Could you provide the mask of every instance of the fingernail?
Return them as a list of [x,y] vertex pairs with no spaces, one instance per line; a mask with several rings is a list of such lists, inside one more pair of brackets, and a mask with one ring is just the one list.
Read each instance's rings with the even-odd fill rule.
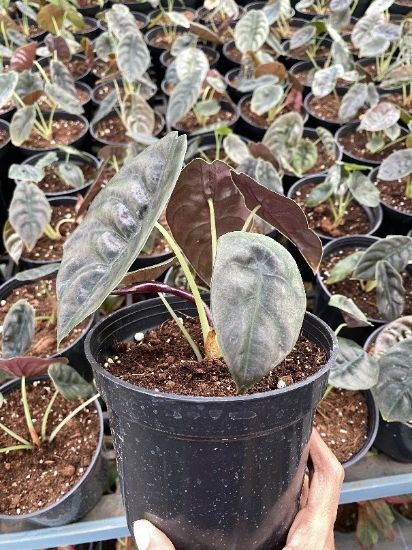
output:
[[149,550],[150,546],[150,533],[148,527],[144,521],[136,521],[134,525],[134,534],[138,550]]

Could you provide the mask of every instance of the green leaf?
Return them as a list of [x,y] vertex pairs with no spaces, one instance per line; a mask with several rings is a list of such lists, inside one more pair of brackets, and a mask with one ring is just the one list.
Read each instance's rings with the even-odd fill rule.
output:
[[365,253],[362,251],[358,251],[347,256],[341,260],[337,262],[331,270],[328,278],[325,282],[329,285],[339,282],[347,278],[351,274],[358,263]]
[[35,184],[23,182],[19,182],[15,189],[9,210],[9,219],[12,226],[15,231],[22,240],[29,251],[33,249],[37,241],[43,234],[51,219],[51,207],[44,193]]
[[110,54],[114,53],[116,49],[116,43],[112,35],[107,32],[103,32],[95,39],[94,43],[94,47],[97,57],[102,60],[108,62]]
[[309,139],[303,139],[299,141],[299,142],[293,152],[292,160],[292,164],[293,168],[297,174],[302,174],[310,170],[316,164],[318,156],[317,149],[316,145]]
[[337,149],[334,137],[330,131],[325,128],[321,127],[317,127],[316,132],[326,152],[328,157],[336,161],[337,153]]
[[165,207],[180,172],[186,149],[186,136],[178,137],[176,132],[172,132],[153,145],[148,147],[119,171],[94,200],[84,219],[65,244],[62,262],[57,278],[58,314],[58,342],[68,335],[72,329],[97,309],[114,288],[118,285],[141,250]]
[[339,119],[345,122],[351,120],[356,117],[360,109],[364,106],[367,99],[368,92],[368,88],[366,84],[362,83],[356,83],[349,89],[343,97],[339,109]]
[[308,44],[312,42],[316,35],[316,30],[315,26],[311,25],[307,25],[300,28],[298,31],[294,32],[291,38],[289,48],[290,50],[294,50]]
[[15,90],[18,95],[22,98],[24,98],[30,94],[44,89],[43,81],[39,73],[33,73],[27,70],[20,73],[18,78],[18,82]]
[[340,337],[338,339],[339,348],[335,363],[330,370],[329,383],[335,387],[350,390],[363,390],[372,388],[378,382],[379,372],[378,362],[359,346],[356,342]]
[[100,121],[106,116],[113,111],[118,102],[117,92],[114,88],[100,103],[93,117],[91,124],[93,125]]
[[39,170],[43,171],[46,167],[50,166],[56,162],[58,161],[58,156],[56,152],[55,151],[51,151],[41,156],[39,160],[36,162],[35,167]]
[[284,194],[283,184],[280,176],[276,170],[271,163],[261,158],[258,158],[256,163],[255,174],[255,178],[258,183],[262,185],[268,189],[280,194]]
[[28,164],[12,164],[9,169],[8,176],[10,179],[26,181],[36,183],[40,182],[44,176],[44,171],[35,166]]
[[234,134],[230,134],[225,137],[223,141],[223,148],[226,155],[234,164],[240,164],[252,156],[247,145],[238,135]]
[[382,260],[377,262],[375,279],[377,283],[376,292],[376,301],[378,309],[386,320],[392,321],[402,315],[405,305],[405,290],[403,286],[403,281],[401,276],[389,262]]
[[2,343],[2,358],[7,359],[18,356],[23,355],[27,349],[31,346],[34,334],[35,322],[35,310],[26,300],[22,299],[17,301],[6,314],[3,324]]
[[312,83],[312,92],[315,97],[324,97],[330,94],[335,88],[337,79],[343,75],[344,71],[343,67],[340,65],[332,65],[332,66],[324,68],[319,69],[315,71]]
[[389,236],[374,243],[367,249],[355,268],[352,278],[364,280],[373,280],[375,276],[375,267],[378,261],[383,260],[388,261],[399,273],[405,268],[412,256],[412,238],[405,236]]
[[395,345],[378,359],[378,363],[380,371],[379,379],[377,384],[373,390],[373,394],[377,402],[378,406],[383,418],[387,421],[408,422],[412,422],[412,366],[411,362],[412,348],[412,338],[408,338]]
[[244,392],[273,370],[292,350],[300,334],[306,307],[306,298],[303,284],[297,265],[288,251],[274,240],[262,235],[239,232],[225,234],[219,239],[211,287],[211,298],[212,310],[218,342],[229,369],[234,379],[239,392]]
[[366,315],[362,312],[352,299],[346,297],[345,295],[335,294],[331,296],[329,302],[329,306],[338,308],[341,312],[347,325],[352,328],[373,325],[367,319]]
[[383,330],[380,331],[376,339],[374,347],[374,356],[380,356],[388,351],[399,342],[412,337],[412,316],[404,316],[384,326]]
[[302,116],[296,112],[291,112],[280,116],[275,120],[267,130],[263,138],[262,143],[267,146],[276,157],[287,155],[288,151],[297,146],[303,135],[303,129],[304,125]]
[[364,504],[358,506],[358,519],[356,529],[356,535],[362,547],[362,548],[369,549],[373,548],[379,541],[379,532],[375,526],[370,520],[367,515]]
[[77,164],[68,161],[66,162],[60,162],[58,165],[58,173],[63,182],[75,189],[78,189],[84,186],[85,182],[84,175],[81,169]]
[[52,381],[57,391],[68,401],[85,400],[93,394],[93,386],[78,374],[75,369],[70,366],[59,363],[54,363],[48,367],[48,374]]
[[36,114],[34,106],[30,105],[19,109],[15,112],[12,118],[10,125],[10,135],[13,145],[18,146],[22,145],[27,139],[30,135],[36,118]]
[[129,82],[133,82],[141,78],[147,70],[149,68],[151,60],[149,51],[142,35],[137,29],[133,32],[128,32],[122,36],[119,42],[116,55],[118,67],[122,74]]
[[368,15],[375,14],[380,14],[387,10],[393,5],[394,1],[395,0],[373,0],[370,4],[366,10],[366,14]]
[[191,47],[183,50],[177,57],[175,61],[176,72],[179,80],[182,81],[194,78],[196,82],[202,81],[206,78],[209,68],[209,62],[207,56],[200,48]]
[[191,23],[189,19],[182,13],[175,11],[166,11],[165,14],[172,24],[183,27],[187,29],[189,29]]
[[115,35],[117,39],[121,39],[126,33],[130,33],[135,32],[136,28],[136,21],[133,15],[127,6],[123,4],[119,3],[115,3],[111,8],[105,12],[105,16],[109,31]]
[[18,80],[18,73],[13,71],[8,71],[10,72],[0,74],[0,108],[2,108],[12,97],[16,87]]
[[14,230],[8,219],[4,225],[3,232],[3,241],[6,251],[9,255],[13,262],[17,264],[19,262],[23,249],[23,241],[19,236]]
[[211,99],[206,99],[208,100],[203,100],[196,103],[194,109],[199,116],[203,117],[207,117],[212,116],[216,114],[220,111],[220,105],[217,100]]
[[186,115],[192,108],[195,104],[201,91],[201,82],[196,76],[195,80],[190,79],[181,81],[176,85],[169,99],[166,116],[167,123],[169,127],[172,127]]
[[375,106],[367,110],[361,120],[359,127],[360,130],[364,130],[372,132],[378,132],[386,129],[397,123],[400,117],[400,111],[396,106],[388,102],[382,101]]
[[59,85],[55,84],[46,83],[45,87],[45,91],[48,96],[57,106],[59,108],[70,114],[82,114],[84,111],[79,99],[71,93],[60,87]]
[[217,237],[229,232],[242,229],[249,214],[241,194],[233,183],[229,166],[219,160],[209,163],[201,159],[195,159],[184,168],[177,181],[176,186],[169,201],[166,212],[167,221],[174,238],[197,273],[209,285],[212,274],[212,240],[210,216],[209,199],[213,201]]
[[251,108],[252,112],[257,114],[262,115],[268,112],[277,105],[281,102],[284,96],[284,91],[282,86],[278,85],[270,84],[266,84],[258,87],[254,90],[251,101]]
[[269,24],[267,18],[261,10],[250,10],[239,20],[235,27],[234,34],[235,44],[237,49],[244,54],[248,52],[257,52],[264,44],[269,34]]
[[378,179],[385,181],[395,181],[409,176],[412,172],[412,149],[405,149],[403,150],[394,152],[384,159],[379,168],[378,175]]
[[313,208],[324,202],[330,198],[333,194],[337,192],[338,187],[341,181],[341,168],[337,163],[329,169],[326,177],[324,181],[314,187],[306,198],[305,203],[309,208]]
[[52,263],[50,264],[46,264],[39,267],[34,268],[25,270],[17,273],[14,278],[19,281],[33,281],[37,279],[40,279],[47,276],[57,272],[60,266],[60,263]]
[[352,171],[346,181],[346,183],[353,196],[358,203],[367,207],[378,207],[380,203],[380,194],[378,189],[370,180],[366,175],[359,171]]
[[144,98],[137,94],[132,96],[132,102],[130,111],[127,116],[126,121],[126,126],[128,130],[128,133],[133,139],[136,135],[136,141],[139,141],[139,136],[152,136],[155,128],[155,114],[153,110]]

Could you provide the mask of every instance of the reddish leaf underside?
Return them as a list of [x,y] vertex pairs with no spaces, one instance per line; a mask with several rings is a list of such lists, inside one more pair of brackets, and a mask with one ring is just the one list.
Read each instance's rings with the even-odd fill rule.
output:
[[50,358],[42,359],[44,358],[28,357],[16,357],[6,360],[0,358],[0,370],[1,370],[14,377],[28,377],[37,376],[45,373],[50,365],[54,363],[63,363],[67,365],[68,361],[65,357]]

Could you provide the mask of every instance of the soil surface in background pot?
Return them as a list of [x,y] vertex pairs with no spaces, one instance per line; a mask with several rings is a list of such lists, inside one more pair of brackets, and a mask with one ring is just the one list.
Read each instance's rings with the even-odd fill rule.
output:
[[314,189],[315,185],[310,183],[300,187],[296,192],[293,198],[304,211],[308,220],[310,228],[316,231],[335,238],[347,235],[366,234],[370,229],[370,225],[368,217],[364,209],[356,202],[352,201],[347,208],[343,223],[335,228],[333,225],[333,215],[328,201],[313,208],[305,207],[305,201],[310,192]]
[[[376,295],[375,291],[367,292],[362,291],[359,281],[346,278],[347,279],[331,285],[326,285],[331,294],[342,294],[348,298],[352,298],[356,305],[365,313],[368,318],[378,319],[382,319],[382,315],[379,312],[376,305]],[[321,277],[325,282],[334,265],[342,259],[353,253],[362,249],[353,247],[352,249],[345,249],[327,256],[322,261],[320,268]],[[412,315],[412,283],[411,279],[405,271],[402,274],[403,281],[403,285],[405,289],[405,309],[403,315]]]
[[[363,131],[359,132],[355,130],[339,136],[339,143],[349,155],[363,159],[379,162],[383,160],[390,155],[390,153],[406,148],[404,141],[387,146],[384,150],[376,153],[371,153],[366,147],[368,139],[367,133]],[[387,140],[386,145],[390,144]]]
[[[298,48],[292,50],[290,49],[285,53],[293,59],[305,61],[311,61],[307,51],[307,46],[305,45]],[[317,49],[315,54],[314,59],[317,60],[323,59],[328,57],[330,50],[330,46],[327,44],[321,44]]]
[[[106,77],[108,77],[111,72],[115,78],[116,72],[116,66],[112,63],[104,61],[100,59],[96,59],[92,64],[91,73],[99,79]],[[118,73],[116,77],[118,79]]]
[[54,147],[60,145],[67,145],[73,143],[79,139],[84,132],[85,128],[85,123],[80,119],[66,119],[62,118],[53,120],[52,127],[52,139],[48,140],[45,139],[33,130],[27,140],[22,145],[27,148],[38,149]]
[[[57,170],[58,163],[54,163],[52,166],[47,166],[44,170],[45,176],[38,184],[37,182],[38,187],[46,193],[57,193],[67,191],[74,191],[74,188],[66,184],[59,176]],[[85,181],[84,185],[94,180],[98,170],[93,163],[92,164],[83,161],[74,163],[82,170]]]
[[[17,515],[35,512],[56,502],[72,488],[83,476],[93,458],[99,436],[99,423],[97,411],[93,404],[76,415],[58,434],[51,444],[46,443],[40,447],[29,450],[13,451],[7,454],[0,454],[0,482],[2,489],[0,493],[0,514]],[[1,411],[1,422],[26,439],[30,440],[21,399],[20,389],[16,389],[5,396]],[[44,412],[54,392],[54,385],[46,380],[27,385],[28,402],[35,427],[39,433]],[[48,420],[48,434],[73,410],[79,405],[80,401],[67,401],[59,394],[56,399]],[[16,441],[0,430],[0,448],[16,444]]]
[[13,100],[8,100],[0,109],[0,115],[2,115],[8,112],[15,107]]
[[51,206],[52,212],[50,225],[55,228],[57,223],[63,220],[67,220],[67,222],[60,224],[59,231],[61,235],[61,239],[57,240],[53,240],[44,235],[38,240],[33,250],[29,252],[25,249],[23,251],[22,258],[30,260],[51,262],[54,261],[60,261],[63,254],[63,247],[64,243],[77,226],[77,224],[70,220],[74,220],[76,214],[74,206],[66,206],[61,205],[57,206]]
[[[7,298],[0,301],[0,325],[3,325],[4,320],[9,310],[18,300],[23,299],[27,300],[33,307],[36,313],[35,329],[33,342],[30,348],[26,351],[25,355],[45,358],[57,353],[56,325],[49,325],[49,319],[56,310],[56,302],[57,304],[55,278],[43,279],[34,282],[28,283],[18,288],[13,289]],[[62,342],[60,349],[64,349],[70,346],[83,332],[89,323],[89,319],[86,319],[75,328],[71,332]]]
[[[89,69],[88,63],[86,59],[78,58],[74,58],[65,64],[70,73],[75,80],[80,79]],[[50,76],[50,67],[45,67],[44,69],[47,75]]]
[[[108,116],[101,120],[95,125],[94,130],[96,137],[101,140],[113,143],[129,143],[133,142],[133,139],[127,135],[127,131],[121,119],[116,114],[111,116]],[[161,125],[161,119],[156,116],[155,119],[155,128],[153,134],[155,135],[160,131]]]
[[337,458],[341,463],[346,462],[361,450],[367,440],[368,430],[368,409],[365,397],[360,391],[352,391],[333,388],[327,396],[319,404],[315,412],[314,425],[325,442],[334,453]]
[[0,146],[1,146],[5,143],[6,143],[9,138],[9,133],[8,129],[4,127],[0,127]]
[[[156,391],[169,392],[182,395],[203,396],[237,396],[236,388],[224,359],[217,359],[197,361],[192,350],[175,322],[169,320],[156,329],[147,332],[144,339],[140,342],[132,341],[114,342],[112,356],[106,359],[103,366],[114,376],[135,385]],[[247,393],[266,392],[302,380],[315,373],[325,365],[327,359],[324,351],[301,335],[295,348],[279,366],[251,389]],[[202,353],[203,345],[201,330],[197,318],[184,317],[184,325]],[[281,377],[283,381],[278,385]]]
[[412,198],[406,196],[405,192],[406,190],[406,184],[409,178],[405,176],[405,178],[393,181],[387,181],[377,180],[377,186],[381,195],[381,201],[387,205],[399,211],[403,211],[412,215]]
[[[90,94],[87,89],[79,87],[76,87],[76,97],[80,102],[82,106],[90,100]],[[44,95],[39,98],[39,99],[37,103],[39,107],[43,110],[48,111],[50,111],[50,104],[48,103],[45,95]]]
[[[308,106],[312,114],[321,120],[328,121],[339,124],[342,123],[339,118],[339,110],[341,102],[332,94],[331,94],[321,98],[313,96],[310,100]],[[358,114],[360,114],[365,111],[361,109]],[[354,117],[355,120],[358,117]]]
[[[267,116],[263,115],[259,115],[255,113],[251,110],[251,98],[242,102],[240,106],[241,111],[246,120],[251,122],[255,126],[265,129],[268,129],[272,122],[268,120]],[[286,105],[276,116],[274,120],[278,117],[289,112],[293,111],[293,105]],[[233,79],[233,85],[236,86],[238,79]]]
[[167,34],[159,32],[159,33],[152,37],[149,42],[151,46],[166,50],[170,50],[175,40],[179,37],[184,35],[184,32],[169,33]]
[[[182,119],[178,121],[177,125],[179,129],[185,132],[192,132],[197,130],[201,128],[201,127],[193,111],[189,111]],[[236,114],[231,110],[222,108],[217,114],[208,117],[206,125],[208,125],[220,122],[226,122],[229,124],[233,122],[236,118]]]

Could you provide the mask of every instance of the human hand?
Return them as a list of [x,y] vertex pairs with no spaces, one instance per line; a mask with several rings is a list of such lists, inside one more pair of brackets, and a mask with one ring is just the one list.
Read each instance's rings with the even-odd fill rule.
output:
[[[340,491],[344,477],[344,471],[341,465],[314,428],[309,444],[309,455],[311,463],[311,474],[305,478],[301,500],[301,509],[298,513],[290,529],[287,540],[287,544],[284,550],[335,550],[333,529],[339,500]],[[176,550],[170,540],[147,520],[139,520],[134,523],[134,535],[139,550]]]

